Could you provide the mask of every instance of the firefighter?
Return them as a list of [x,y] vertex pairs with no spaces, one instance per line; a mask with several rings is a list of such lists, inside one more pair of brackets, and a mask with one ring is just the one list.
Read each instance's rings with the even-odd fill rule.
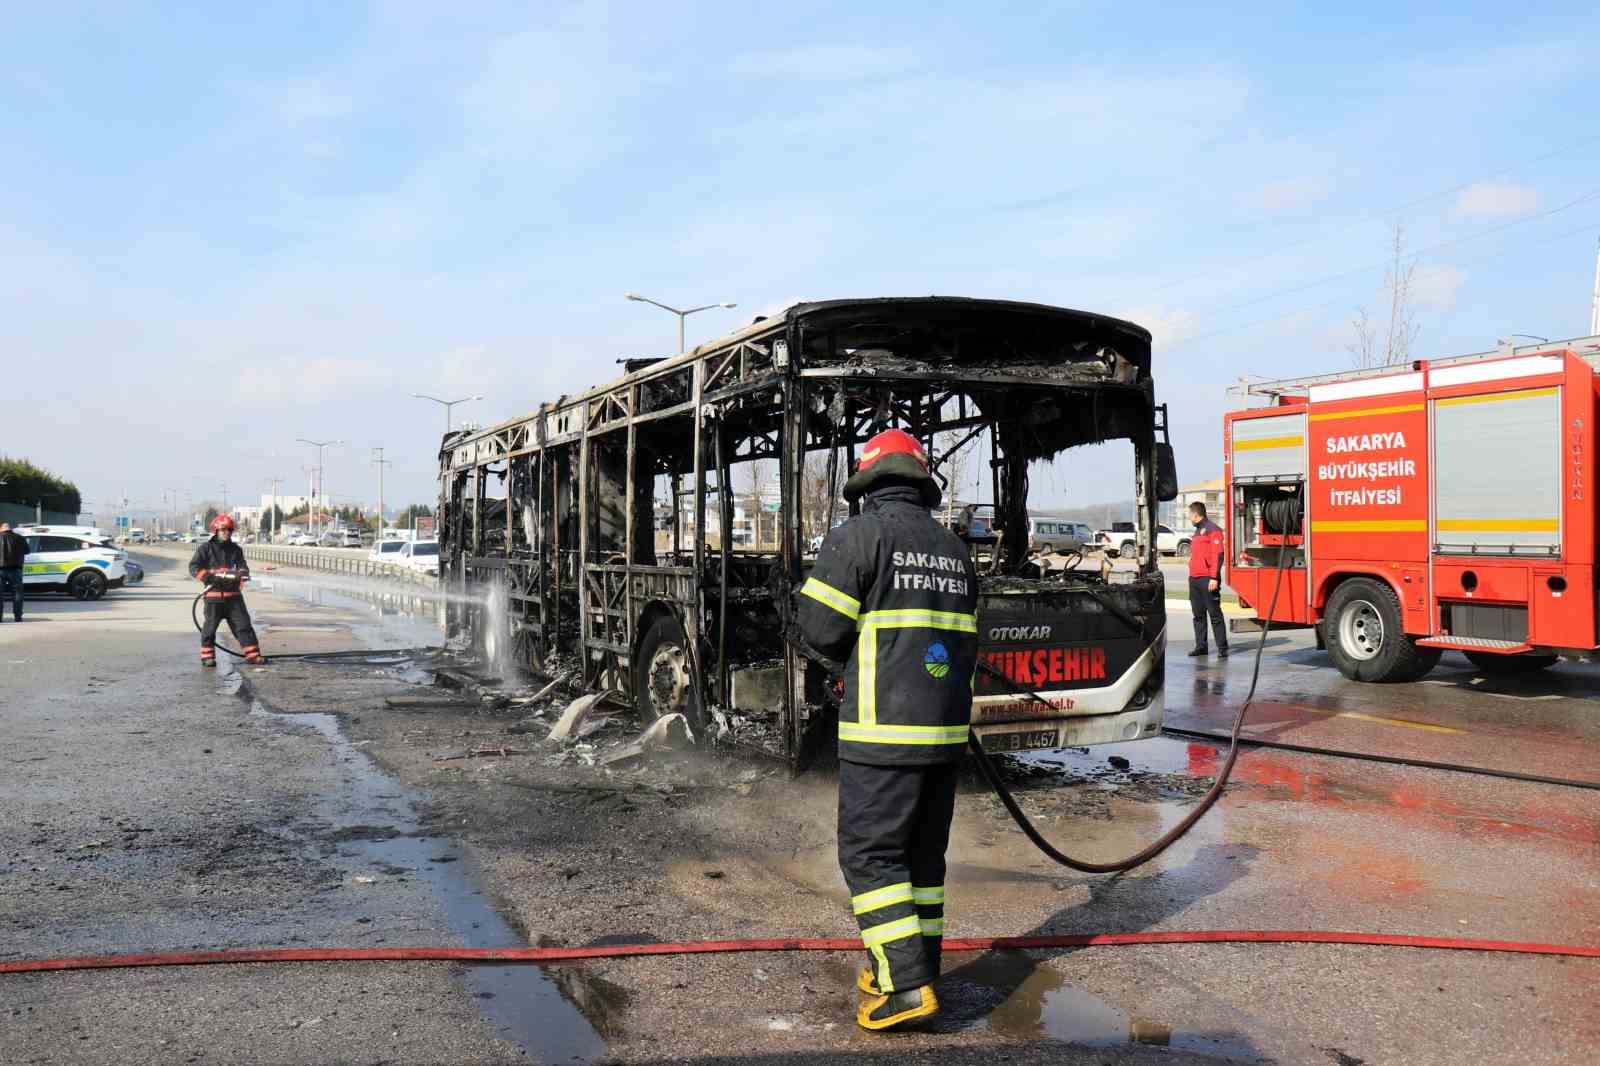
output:
[[1208,616],[1216,639],[1218,659],[1225,659],[1230,655],[1220,592],[1223,556],[1225,552],[1223,531],[1207,517],[1206,504],[1195,500],[1189,507],[1189,517],[1196,530],[1190,544],[1189,575],[1190,597],[1195,637],[1194,648],[1187,654],[1191,657],[1204,657],[1208,652],[1206,625]]
[[885,1030],[934,1014],[940,1009],[932,985],[939,972],[943,930],[945,861],[960,761],[969,731],[977,648],[977,572],[965,545],[931,517],[942,497],[918,440],[901,430],[887,430],[870,439],[843,491],[849,501],[863,500],[860,514],[826,534],[813,572],[799,593],[798,622],[804,639],[820,653],[846,663],[838,729],[839,778],[838,855],[869,962],[856,981],[863,995],[856,1020],[864,1029]]
[[215,668],[215,636],[220,623],[226,620],[248,663],[254,665],[265,664],[241,590],[250,577],[248,565],[242,549],[231,539],[236,525],[230,515],[220,514],[212,520],[209,527],[213,535],[196,550],[189,564],[189,573],[206,585],[204,619],[201,635],[200,657],[202,667]]

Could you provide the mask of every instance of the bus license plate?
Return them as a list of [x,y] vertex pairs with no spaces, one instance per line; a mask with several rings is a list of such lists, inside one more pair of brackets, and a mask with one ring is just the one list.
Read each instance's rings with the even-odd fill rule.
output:
[[982,736],[982,744],[985,751],[998,753],[1055,747],[1057,743],[1057,734],[1055,730],[1038,730],[992,734]]

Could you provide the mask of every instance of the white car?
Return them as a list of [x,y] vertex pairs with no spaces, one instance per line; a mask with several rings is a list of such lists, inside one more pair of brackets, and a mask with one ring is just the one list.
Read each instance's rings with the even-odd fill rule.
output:
[[316,546],[317,539],[306,533],[301,533],[288,537],[285,543],[290,546]]
[[28,553],[24,560],[23,577],[25,592],[64,591],[81,600],[98,600],[110,589],[122,588],[126,581],[126,553],[115,548],[108,534],[93,527],[45,525],[23,525],[14,530],[28,541]]
[[370,562],[390,564],[400,562],[400,552],[407,542],[396,538],[392,538],[374,543],[367,557]]
[[439,544],[436,538],[405,543],[396,562],[417,572],[437,576],[439,572]]

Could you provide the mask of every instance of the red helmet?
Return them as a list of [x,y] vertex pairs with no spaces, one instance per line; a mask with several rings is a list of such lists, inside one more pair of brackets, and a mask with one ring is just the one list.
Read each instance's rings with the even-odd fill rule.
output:
[[214,534],[225,529],[231,532],[236,528],[233,518],[227,514],[218,514],[209,524],[210,531]]
[[889,429],[879,433],[869,440],[862,452],[856,472],[850,477],[844,488],[845,498],[854,501],[880,483],[891,479],[916,485],[929,508],[938,507],[941,497],[940,489],[930,474],[927,454],[915,437],[900,429]]
[[919,441],[908,433],[899,429],[889,429],[879,433],[869,440],[861,454],[858,469],[864,471],[881,459],[889,455],[899,454],[911,456],[921,467],[925,474],[928,469],[928,459]]

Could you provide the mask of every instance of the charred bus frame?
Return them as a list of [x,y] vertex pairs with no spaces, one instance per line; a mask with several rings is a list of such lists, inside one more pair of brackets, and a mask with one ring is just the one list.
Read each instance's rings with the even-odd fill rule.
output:
[[[798,765],[826,732],[831,706],[827,669],[791,638],[792,595],[806,577],[808,524],[828,528],[837,512],[837,493],[860,445],[881,428],[898,425],[924,440],[938,470],[952,453],[984,443],[997,530],[979,625],[993,622],[985,663],[1021,663],[1019,677],[986,664],[975,717],[1000,749],[1130,739],[1159,729],[1165,629],[1164,597],[1153,534],[1157,499],[1177,492],[1162,409],[1155,403],[1148,332],[1121,320],[1041,305],[938,297],[804,303],[674,358],[629,361],[623,378],[484,430],[447,435],[441,447],[440,579],[453,593],[448,626],[488,653],[549,673],[566,661],[587,689],[615,691],[648,718],[679,710],[701,731],[715,708],[768,716],[770,747]],[[1139,570],[1121,585],[1096,570],[1044,576],[1028,556],[1027,466],[1072,447],[1114,438],[1133,442]],[[780,531],[773,550],[738,550],[732,542],[732,470],[742,463],[776,460]],[[1113,685],[1090,687],[1128,705],[1076,707],[1074,680],[1090,681],[1088,643],[1126,642]],[[1054,648],[1007,653],[1005,640],[1058,628],[1066,659]],[[718,547],[708,544],[708,508],[717,509]],[[805,491],[822,479],[828,487],[825,508],[816,494]],[[1075,645],[1082,650],[1083,678],[1072,677]]]

